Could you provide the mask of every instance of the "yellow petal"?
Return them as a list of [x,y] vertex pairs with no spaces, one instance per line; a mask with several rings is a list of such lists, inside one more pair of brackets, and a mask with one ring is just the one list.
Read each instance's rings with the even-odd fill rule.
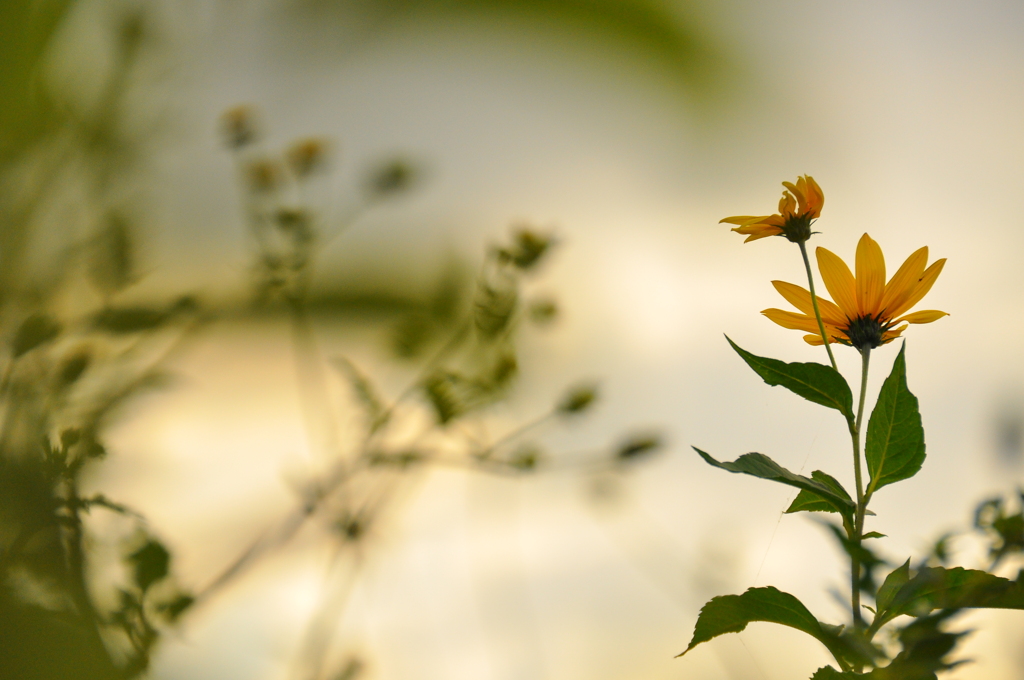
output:
[[893,317],[900,316],[919,302],[930,289],[941,272],[947,259],[943,258],[935,262],[925,270],[916,286],[907,298],[890,312]]
[[896,323],[905,322],[911,324],[919,324],[930,323],[950,314],[936,310],[922,310],[904,316],[897,320]]
[[744,225],[762,222],[770,216],[734,216],[732,217],[723,218],[719,223],[727,223],[739,225]]
[[800,330],[811,333],[817,332],[817,321],[814,317],[772,308],[761,311],[761,313],[777,324],[786,328],[796,330]]
[[925,246],[911,254],[887,284],[880,306],[888,319],[898,315],[898,310],[907,308],[901,306],[916,288],[924,272],[928,255],[928,247]]
[[859,308],[857,304],[855,282],[854,278],[847,265],[836,255],[824,248],[820,247],[816,249],[817,260],[823,281],[833,300],[842,311],[849,321],[855,319],[859,316]]
[[[809,291],[800,286],[782,281],[772,281],[772,286],[789,302],[802,312],[810,316],[814,316],[812,299]],[[846,317],[836,305],[830,301],[819,296],[818,302],[823,322],[833,325],[842,325],[846,323]]]
[[805,192],[807,196],[808,204],[807,208],[811,213],[811,218],[816,218],[820,216],[820,212],[824,202],[823,192],[813,178],[805,175],[803,179],[805,179],[807,184],[807,188]]
[[905,329],[909,326],[904,325],[899,327],[883,333],[882,338],[882,344],[885,344],[900,336]]
[[878,244],[865,233],[861,238],[858,244],[856,254],[856,295],[861,316],[869,316],[874,317],[882,310],[879,306],[885,289],[885,266],[883,254]]

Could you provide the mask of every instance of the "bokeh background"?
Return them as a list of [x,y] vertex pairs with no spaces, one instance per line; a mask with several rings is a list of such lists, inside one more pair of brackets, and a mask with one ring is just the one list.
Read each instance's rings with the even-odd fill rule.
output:
[[[722,333],[758,354],[794,361],[822,360],[815,349],[757,314],[781,302],[768,281],[804,278],[797,250],[780,238],[746,244],[717,221],[727,215],[773,212],[783,181],[811,173],[827,197],[814,241],[849,260],[864,231],[882,244],[892,270],[921,244],[950,261],[924,305],[952,315],[906,333],[910,385],[921,401],[929,458],[918,476],[878,494],[872,527],[888,535],[881,552],[898,564],[925,551],[941,533],[966,526],[979,499],[1013,490],[1024,474],[1019,432],[1024,414],[1024,362],[1018,345],[1024,311],[1024,231],[1018,228],[1024,172],[1024,6],[1014,2],[779,2],[294,0],[143,2],[80,0],[62,5],[37,78],[61,110],[85,117],[101,110],[125,16],[141,17],[138,52],[125,88],[122,123],[131,132],[131,168],[113,189],[131,205],[141,271],[132,293],[139,301],[190,292],[217,317],[173,359],[171,384],[133,403],[111,427],[108,458],[89,472],[88,485],[139,510],[173,553],[177,580],[199,588],[268,524],[295,503],[290,484],[311,456],[285,321],[272,313],[250,314],[252,253],[235,160],[222,142],[221,115],[238,104],[257,112],[270,151],[310,135],[328,140],[332,165],[307,198],[327,218],[342,213],[369,166],[398,154],[418,169],[414,189],[368,212],[319,252],[312,296],[385,299],[422,296],[459,262],[471,276],[486,249],[522,222],[553,233],[559,243],[529,286],[559,299],[559,318],[519,337],[521,377],[490,418],[499,430],[527,420],[580,380],[600,384],[600,401],[583,418],[537,433],[553,454],[592,450],[636,427],[661,432],[667,444],[659,455],[616,476],[568,470],[511,478],[443,469],[425,476],[374,545],[340,620],[341,642],[375,678],[805,678],[829,659],[797,632],[758,623],[673,660],[688,642],[699,607],[712,596],[769,584],[796,594],[825,621],[845,616],[830,591],[844,587],[842,560],[826,532],[807,516],[783,516],[793,491],[711,469],[692,454],[691,443],[727,460],[757,449],[797,472],[824,469],[849,482],[846,437],[839,419],[761,383],[730,350]],[[325,547],[307,535],[255,567],[167,633],[153,657],[151,678],[292,678],[304,627],[325,589]],[[349,355],[393,395],[413,373],[388,352],[384,323],[349,314],[343,307],[320,316],[317,328],[325,355]],[[1024,678],[1020,612],[969,615],[961,680]],[[71,195],[18,256],[27,272],[90,227]],[[898,349],[876,351],[874,388]],[[979,566],[981,556],[967,543],[957,546],[964,566]],[[840,367],[855,376],[856,358],[839,348]],[[4,125],[20,134],[26,122],[10,115]]]

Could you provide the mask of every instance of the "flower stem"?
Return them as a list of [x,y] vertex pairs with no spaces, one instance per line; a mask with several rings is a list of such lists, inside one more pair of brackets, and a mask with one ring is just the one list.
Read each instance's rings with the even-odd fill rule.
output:
[[801,241],[798,243],[806,271],[813,308],[818,325],[819,331],[829,358],[832,368],[837,371],[838,370],[823,323],[814,286],[814,281],[806,249],[805,242]]
[[863,621],[860,610],[860,589],[861,567],[859,552],[862,540],[867,500],[864,495],[864,491],[861,464],[861,435],[870,357],[870,348],[864,348],[861,352],[862,364],[860,392],[856,417],[851,433],[853,447],[857,502],[853,531],[850,537],[851,575],[851,604],[854,628],[863,628]]

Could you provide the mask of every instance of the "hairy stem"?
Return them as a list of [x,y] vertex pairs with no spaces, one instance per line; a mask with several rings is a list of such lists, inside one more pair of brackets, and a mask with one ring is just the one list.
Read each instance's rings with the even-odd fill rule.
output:
[[832,368],[837,371],[838,370],[823,323],[814,286],[814,282],[805,243],[801,241],[798,243],[806,271],[813,308],[818,325],[819,331],[829,358]]
[[865,498],[861,466],[861,437],[870,355],[870,348],[861,349],[862,365],[860,391],[856,418],[851,431],[854,459],[854,468],[856,484],[857,502],[856,514],[853,529],[853,534],[849,537],[851,542],[851,605],[854,627],[863,628],[860,601],[860,590],[861,568],[859,554],[862,538],[867,499]]

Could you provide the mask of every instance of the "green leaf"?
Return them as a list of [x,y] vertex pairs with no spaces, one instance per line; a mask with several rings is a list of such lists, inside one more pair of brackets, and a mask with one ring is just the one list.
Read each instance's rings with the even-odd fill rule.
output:
[[888,536],[876,531],[872,531],[866,533],[862,535],[862,539],[884,538]]
[[851,673],[844,673],[836,670],[830,666],[819,668],[809,680],[846,680],[861,677]]
[[923,616],[936,609],[986,608],[1009,609],[1024,609],[1024,571],[1015,582],[983,571],[959,568],[928,567],[921,570],[904,584],[892,595],[887,597],[888,606],[879,608],[879,614],[870,629],[874,632],[887,622],[900,615]]
[[852,392],[844,377],[831,367],[816,363],[788,363],[777,360],[754,355],[742,349],[726,336],[727,340],[733,348],[756,373],[768,384],[774,386],[779,385],[810,401],[837,410],[849,420],[853,419]]
[[827,627],[819,622],[796,597],[769,586],[748,589],[743,595],[730,595],[715,597],[702,608],[696,624],[693,636],[687,648],[679,656],[683,655],[699,644],[726,633],[741,632],[751,622],[760,621],[776,623],[794,628],[808,634],[822,642],[838,660],[843,657],[846,647],[841,641],[835,627]]
[[61,330],[60,324],[46,314],[34,314],[25,319],[17,331],[12,344],[13,358],[17,358],[34,348],[53,340],[58,336]]
[[[828,484],[821,481],[792,473],[776,463],[769,457],[759,453],[746,453],[733,462],[719,462],[702,450],[692,447],[707,462],[716,467],[735,473],[741,473],[781,483],[811,492],[845,517],[851,516],[855,509],[855,504],[841,487],[838,492]],[[838,486],[838,481],[828,478]],[[825,473],[819,473],[819,477]]]
[[[800,492],[786,511],[787,514],[801,511],[822,512],[835,512],[839,511],[834,505],[812,490],[801,490]],[[829,475],[821,471],[816,471],[811,472],[811,479],[826,486],[838,495],[853,503],[852,499],[839,482]]]
[[877,402],[869,421],[865,446],[865,456],[870,476],[867,492],[868,496],[884,486],[913,476],[919,471],[925,458],[924,433],[918,408],[918,400],[907,388],[904,344],[895,361],[890,375],[884,382]]
[[909,581],[910,562],[909,558],[903,565],[897,568],[887,575],[882,585],[879,589],[876,598],[877,611],[883,611],[890,607],[894,598],[901,588]]

